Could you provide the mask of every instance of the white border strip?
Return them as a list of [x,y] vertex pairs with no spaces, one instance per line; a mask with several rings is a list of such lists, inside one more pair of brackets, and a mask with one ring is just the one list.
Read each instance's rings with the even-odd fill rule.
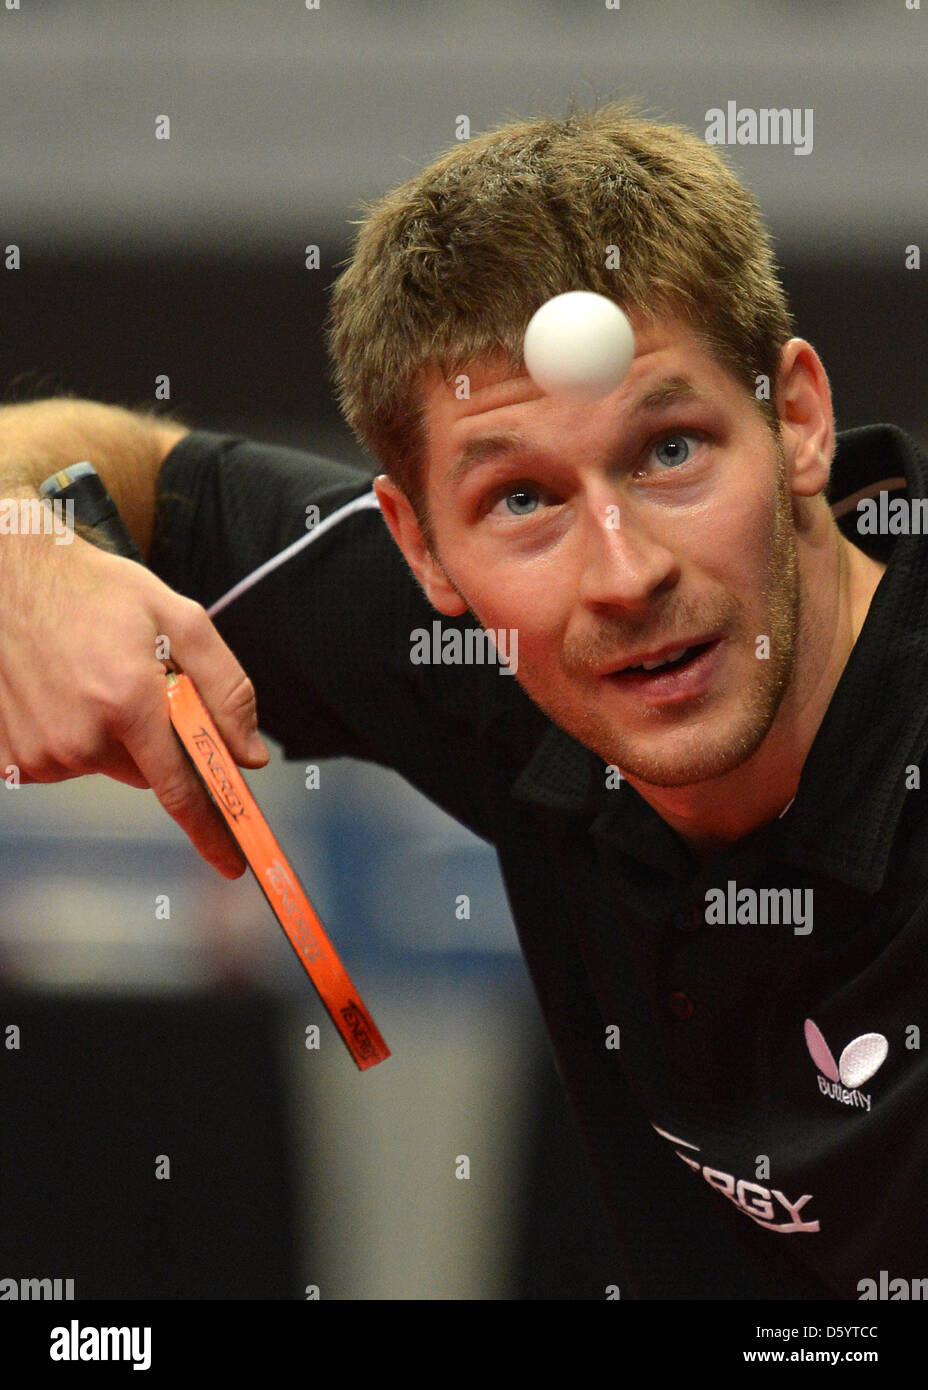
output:
[[379,503],[375,491],[371,490],[337,509],[317,525],[308,530],[306,534],[263,563],[250,574],[236,584],[206,610],[211,618],[215,616],[275,569],[292,558],[307,545],[349,516],[364,509],[379,508]]

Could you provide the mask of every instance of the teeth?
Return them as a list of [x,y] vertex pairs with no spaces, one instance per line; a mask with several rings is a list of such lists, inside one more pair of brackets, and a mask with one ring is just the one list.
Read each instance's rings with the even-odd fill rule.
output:
[[630,669],[642,669],[650,671],[676,660],[682,656],[689,648],[682,648],[670,653],[667,657],[660,660],[648,663],[642,663],[641,666]]

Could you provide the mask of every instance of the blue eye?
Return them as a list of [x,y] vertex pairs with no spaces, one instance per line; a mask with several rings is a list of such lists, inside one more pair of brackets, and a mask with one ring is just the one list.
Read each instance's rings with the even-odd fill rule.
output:
[[[500,500],[505,502],[508,510],[515,516],[523,516],[530,515],[537,505],[539,497],[538,491],[528,487],[518,487],[505,494]],[[513,499],[520,499],[514,507],[512,504]],[[523,507],[522,503],[527,503]]]
[[[694,436],[683,434],[673,434],[665,437],[657,444],[654,450],[654,454],[660,462],[670,465],[684,463],[689,459],[691,451],[689,444],[690,440],[698,445],[699,440]],[[662,450],[667,453],[668,457],[661,457]]]
[[559,505],[561,500],[559,496],[550,492],[545,488],[532,482],[515,481],[502,486],[491,495],[491,499],[485,504],[487,513],[497,520],[505,522],[520,520],[530,520],[536,517],[541,518]]

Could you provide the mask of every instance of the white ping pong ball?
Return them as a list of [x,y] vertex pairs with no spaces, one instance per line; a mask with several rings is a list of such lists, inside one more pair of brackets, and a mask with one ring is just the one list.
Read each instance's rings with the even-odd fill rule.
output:
[[536,311],[529,323],[524,337],[523,356],[526,369],[535,383],[547,393],[591,400],[609,393],[620,385],[634,359],[635,341],[631,324],[622,309],[610,299],[589,291],[572,291],[551,298]]

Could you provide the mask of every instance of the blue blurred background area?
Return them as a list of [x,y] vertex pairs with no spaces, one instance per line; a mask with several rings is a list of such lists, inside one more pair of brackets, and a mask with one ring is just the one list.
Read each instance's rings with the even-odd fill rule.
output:
[[[152,796],[97,776],[45,787],[0,788],[0,1028],[19,1026],[21,1046],[0,1048],[0,1277],[74,1277],[78,1298],[283,1298],[398,1299],[599,1298],[622,1278],[561,1093],[520,956],[493,852],[386,770],[341,760],[322,763],[318,789],[276,750],[271,764],[250,783],[394,1053],[385,1065],[359,1076],[251,878],[229,884],[204,865]],[[348,251],[360,204],[404,180],[453,143],[463,115],[475,134],[510,119],[628,96],[702,133],[711,107],[740,106],[812,109],[813,148],[737,147],[727,152],[767,215],[798,324],[829,370],[839,428],[886,420],[928,437],[923,373],[928,319],[922,271],[905,267],[926,232],[925,15],[902,6],[659,0],[644,6],[539,2],[284,4],[225,0],[36,4],[0,12],[0,390],[5,403],[63,393],[154,409],[156,376],[170,377],[170,407],[185,423],[363,460],[334,405],[322,333],[329,287]],[[157,1155],[171,1156],[171,1179],[154,1178]],[[155,139],[156,119],[170,117],[170,140]],[[20,269],[4,269],[7,247],[18,246]],[[309,246],[319,246],[320,270],[305,268]]]

